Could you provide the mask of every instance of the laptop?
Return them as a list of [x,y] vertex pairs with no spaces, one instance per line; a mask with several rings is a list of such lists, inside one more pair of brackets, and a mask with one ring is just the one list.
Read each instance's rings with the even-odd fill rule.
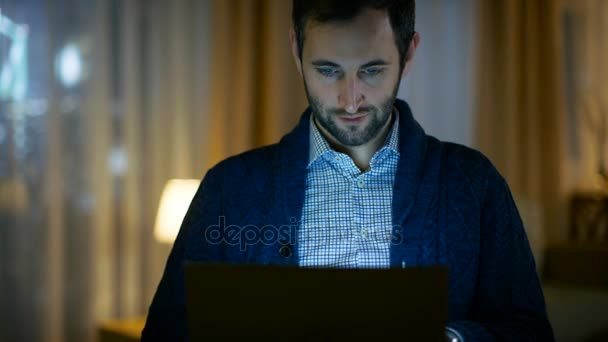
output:
[[403,341],[445,341],[448,295],[448,270],[440,267],[395,269],[323,269],[271,266],[188,264],[185,269],[186,303],[190,341],[224,340],[231,338],[250,338],[287,341],[294,340],[318,341],[396,339]]

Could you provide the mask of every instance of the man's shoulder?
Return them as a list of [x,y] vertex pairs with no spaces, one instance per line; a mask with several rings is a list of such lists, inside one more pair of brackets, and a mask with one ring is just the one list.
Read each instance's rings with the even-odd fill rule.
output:
[[441,146],[440,189],[446,194],[445,198],[449,208],[458,212],[463,209],[462,203],[468,203],[464,207],[470,209],[474,207],[476,211],[468,212],[467,216],[472,215],[476,212],[480,213],[491,208],[487,206],[484,210],[484,203],[489,199],[494,199],[498,196],[504,196],[510,191],[506,181],[489,159],[480,151],[460,144],[449,142],[441,142],[435,139],[435,144]]
[[449,165],[459,169],[466,173],[473,172],[478,169],[489,169],[492,165],[488,158],[481,152],[475,149],[458,143],[450,142],[440,142],[444,151],[444,161]]
[[435,149],[441,152],[441,167],[444,180],[449,181],[463,181],[483,187],[489,178],[501,177],[491,161],[481,152],[473,148],[457,143],[440,141],[433,137],[429,137],[430,145],[434,145],[439,148]]
[[245,166],[254,167],[260,167],[269,166],[269,164],[275,161],[278,156],[279,148],[279,143],[274,143],[276,144],[267,145],[248,150],[227,158],[218,164],[217,167],[231,168]]
[[237,184],[242,182],[261,181],[268,178],[274,169],[278,159],[279,148],[279,144],[272,144],[252,149],[229,157],[219,162],[208,171],[205,177],[209,182],[220,182],[224,184],[230,183]]

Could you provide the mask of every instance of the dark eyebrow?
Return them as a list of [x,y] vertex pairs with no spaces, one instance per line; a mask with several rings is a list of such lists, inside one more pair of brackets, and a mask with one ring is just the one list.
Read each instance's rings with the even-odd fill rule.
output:
[[312,65],[317,66],[324,66],[339,67],[339,65],[333,62],[326,60],[320,59],[322,60],[316,60],[311,62]]
[[[340,67],[339,65],[335,63],[328,60],[321,59],[319,60],[315,60],[310,63],[314,66],[323,66]],[[384,60],[380,59],[376,59],[362,65],[360,68],[365,68],[373,66],[386,66],[390,64]]]
[[389,65],[389,63],[381,59],[376,59],[362,65],[361,68],[365,68],[373,66],[385,66]]

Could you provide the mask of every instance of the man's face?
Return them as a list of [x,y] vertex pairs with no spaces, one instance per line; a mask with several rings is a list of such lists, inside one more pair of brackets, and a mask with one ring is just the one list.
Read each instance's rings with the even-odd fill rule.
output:
[[344,146],[361,146],[375,138],[388,124],[401,77],[399,54],[392,29],[386,11],[365,10],[351,21],[325,23],[309,22],[306,29],[306,36],[301,61],[302,73],[309,102],[318,125]]

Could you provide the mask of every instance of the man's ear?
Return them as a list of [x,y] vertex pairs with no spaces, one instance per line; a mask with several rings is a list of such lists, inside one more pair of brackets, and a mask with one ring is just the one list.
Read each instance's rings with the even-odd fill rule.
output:
[[405,77],[409,71],[415,56],[415,54],[421,39],[420,35],[418,32],[414,32],[414,34],[411,41],[407,52],[405,57],[404,66],[402,74],[402,77]]
[[300,57],[298,45],[294,28],[292,25],[289,31],[289,35],[292,55],[297,69],[301,76],[302,74],[303,76],[302,63]]

